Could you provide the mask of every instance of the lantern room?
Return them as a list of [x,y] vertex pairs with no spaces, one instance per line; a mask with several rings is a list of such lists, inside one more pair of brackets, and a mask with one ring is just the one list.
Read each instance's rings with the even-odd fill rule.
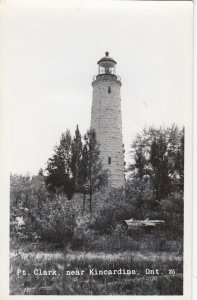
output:
[[115,74],[116,72],[115,68],[116,66],[116,62],[113,58],[109,57],[109,52],[105,52],[105,57],[104,57],[99,60],[97,64],[98,64],[98,72],[99,76],[101,74]]

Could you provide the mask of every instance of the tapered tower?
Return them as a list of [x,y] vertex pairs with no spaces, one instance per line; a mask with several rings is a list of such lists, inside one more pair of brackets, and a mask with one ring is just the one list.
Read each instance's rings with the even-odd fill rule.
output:
[[108,52],[106,52],[104,57],[98,61],[98,74],[94,76],[92,84],[93,88],[93,94],[91,118],[91,127],[95,129],[97,140],[100,145],[101,157],[104,169],[108,169],[110,174],[110,182],[112,187],[121,187],[124,183],[124,159],[122,135],[121,99],[120,95],[121,79],[116,73],[116,61],[110,57]]

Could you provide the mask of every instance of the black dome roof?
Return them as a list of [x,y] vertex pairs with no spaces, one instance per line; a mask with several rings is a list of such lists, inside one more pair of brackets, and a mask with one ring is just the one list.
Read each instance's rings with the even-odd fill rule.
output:
[[97,64],[101,63],[102,62],[107,61],[112,62],[116,64],[117,63],[113,58],[109,57],[109,52],[106,51],[105,54],[107,56],[105,56],[98,61]]

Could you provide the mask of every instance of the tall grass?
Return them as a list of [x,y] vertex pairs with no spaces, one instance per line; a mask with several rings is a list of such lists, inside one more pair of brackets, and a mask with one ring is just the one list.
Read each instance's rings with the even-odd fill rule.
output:
[[[182,284],[183,278],[182,271],[182,257],[173,253],[169,257],[169,253],[165,252],[157,254],[150,252],[145,255],[140,252],[130,252],[112,254],[102,252],[96,253],[89,252],[51,253],[43,253],[39,252],[12,254],[10,261],[10,294],[13,295],[108,295],[182,295]],[[100,270],[119,270],[120,268],[137,270],[137,275],[110,275],[94,276],[89,274],[89,269],[93,268]],[[55,269],[59,275],[55,276],[49,275],[37,276],[33,274],[33,269],[40,269],[45,270]],[[66,270],[84,270],[84,275],[66,275]],[[148,269],[159,269],[160,275],[145,275],[145,270]],[[25,271],[27,275],[17,275],[18,268]],[[175,275],[169,275],[169,269],[175,269]]]

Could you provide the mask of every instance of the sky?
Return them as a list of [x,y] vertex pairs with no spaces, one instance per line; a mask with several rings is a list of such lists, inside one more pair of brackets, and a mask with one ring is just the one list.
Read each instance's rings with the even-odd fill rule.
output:
[[69,128],[73,135],[77,124],[83,135],[90,126],[92,96],[92,79],[98,69],[97,62],[107,51],[117,62],[116,72],[122,78],[121,96],[123,128],[123,137],[126,153],[125,158],[128,163],[130,146],[136,134],[141,132],[144,126],[169,126],[174,123],[180,126],[185,125],[185,109],[190,102],[192,85],[192,3],[188,1],[179,2],[175,1],[150,2],[136,1],[98,1],[28,0],[9,1],[1,2],[0,15],[0,42],[2,46],[0,50],[0,61],[2,72],[0,76],[1,90],[1,121],[9,158],[9,168],[12,173],[36,174],[40,168],[45,169],[48,158],[52,156],[54,146],[59,142],[61,134]]

